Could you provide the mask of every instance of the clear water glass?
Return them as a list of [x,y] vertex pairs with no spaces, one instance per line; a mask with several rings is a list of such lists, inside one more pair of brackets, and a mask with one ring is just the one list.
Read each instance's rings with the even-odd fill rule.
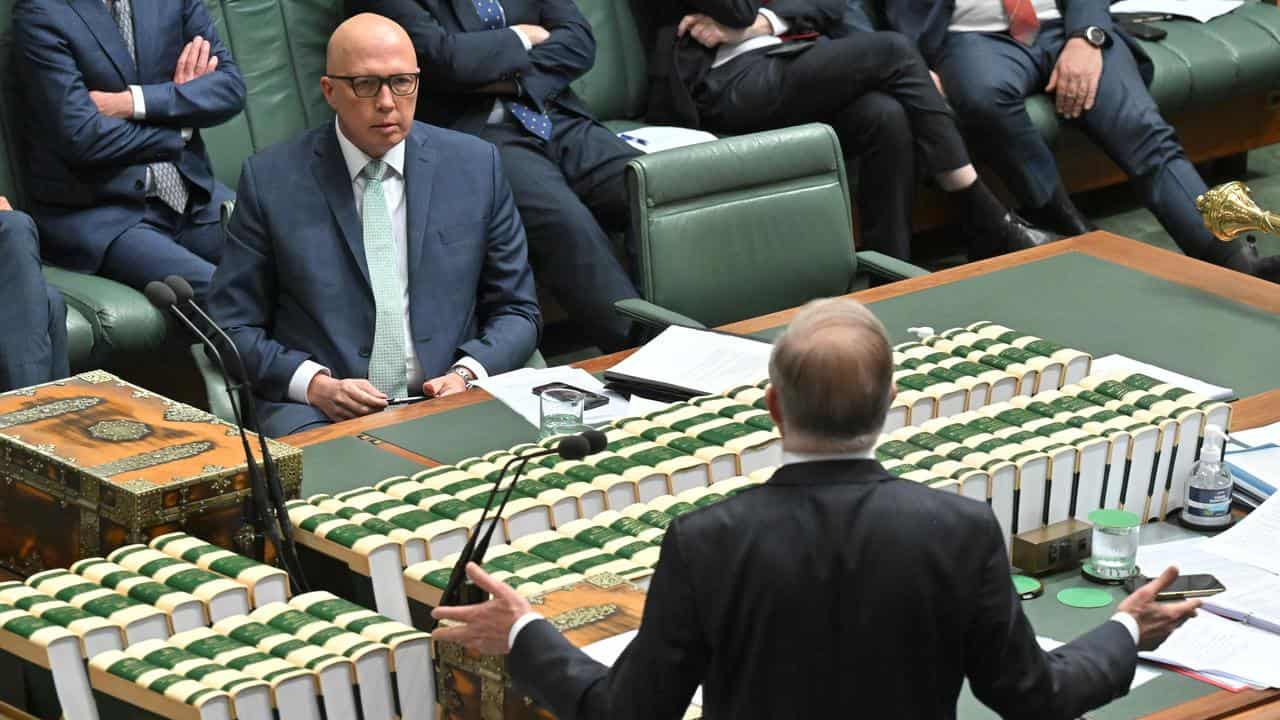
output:
[[585,401],[585,395],[579,391],[566,388],[550,388],[540,393],[540,422],[539,437],[543,438],[580,432],[583,428],[583,417]]
[[1099,576],[1112,579],[1126,579],[1134,574],[1140,527],[1116,527],[1094,526],[1092,541],[1092,566]]

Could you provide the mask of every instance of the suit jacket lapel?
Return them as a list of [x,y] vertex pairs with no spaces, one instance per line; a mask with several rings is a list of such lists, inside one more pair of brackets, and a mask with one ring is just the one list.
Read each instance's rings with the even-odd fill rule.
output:
[[159,72],[161,79],[172,80],[174,67],[159,67],[160,58],[157,45],[163,36],[155,27],[155,23],[161,20],[161,3],[172,2],[172,0],[132,0],[135,52],[137,59],[137,73],[139,82],[151,82],[155,74]]
[[421,265],[427,222],[427,217],[436,166],[437,153],[427,142],[422,132],[418,131],[410,135],[405,145],[405,183],[407,218],[407,259],[411,280]]
[[[135,61],[130,55],[124,39],[119,30],[111,13],[103,0],[71,0],[70,5],[88,27],[126,84],[137,83],[137,70]],[[136,9],[135,11],[135,44],[137,39]]]
[[316,157],[312,167],[312,171],[321,189],[353,259],[360,269],[367,287],[371,288],[369,272],[363,244],[362,229],[355,207],[352,185],[333,124],[328,124],[326,132],[321,135],[315,146]]
[[465,32],[477,32],[485,30],[484,24],[476,10],[473,0],[452,0],[455,13],[462,27]]

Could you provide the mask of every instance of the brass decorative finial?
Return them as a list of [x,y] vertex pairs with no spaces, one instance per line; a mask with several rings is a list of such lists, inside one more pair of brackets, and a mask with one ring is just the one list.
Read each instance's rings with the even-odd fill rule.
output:
[[1197,198],[1196,204],[1204,219],[1206,227],[1221,241],[1229,241],[1246,232],[1257,231],[1280,235],[1280,214],[1264,210],[1252,200],[1250,190],[1243,182],[1233,181],[1213,188]]

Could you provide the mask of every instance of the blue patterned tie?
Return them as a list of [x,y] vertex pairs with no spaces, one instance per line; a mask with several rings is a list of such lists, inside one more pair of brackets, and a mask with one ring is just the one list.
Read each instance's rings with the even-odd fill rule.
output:
[[[516,100],[508,100],[504,102],[508,110],[520,123],[524,128],[536,136],[546,141],[550,140],[552,127],[550,118],[526,103]],[[504,11],[498,0],[472,0],[477,13],[484,24],[486,30],[494,30],[507,27]]]

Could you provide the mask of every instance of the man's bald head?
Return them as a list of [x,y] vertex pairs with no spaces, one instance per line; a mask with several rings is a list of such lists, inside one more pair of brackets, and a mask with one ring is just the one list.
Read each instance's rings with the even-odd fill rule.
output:
[[865,306],[848,298],[811,301],[798,313],[784,335],[776,343],[770,360],[771,401],[791,449],[812,452],[856,452],[871,449],[883,426],[893,394],[892,350],[884,326]]
[[[380,15],[363,13],[346,20],[333,33],[328,44],[326,74],[320,80],[324,96],[337,115],[340,129],[345,137],[368,156],[378,158],[408,137],[412,130],[417,100],[417,57],[410,37],[398,24]],[[411,77],[409,83],[414,91],[403,95],[394,94],[390,82],[394,76]],[[355,93],[356,78],[363,88],[381,82],[374,96],[366,98]]]
[[326,73],[333,75],[353,75],[368,74],[352,68],[359,65],[361,60],[371,55],[392,55],[399,54],[411,64],[416,64],[416,56],[412,42],[406,31],[399,25],[386,17],[372,13],[362,13],[348,19],[339,25],[331,36],[327,46],[326,61]]

